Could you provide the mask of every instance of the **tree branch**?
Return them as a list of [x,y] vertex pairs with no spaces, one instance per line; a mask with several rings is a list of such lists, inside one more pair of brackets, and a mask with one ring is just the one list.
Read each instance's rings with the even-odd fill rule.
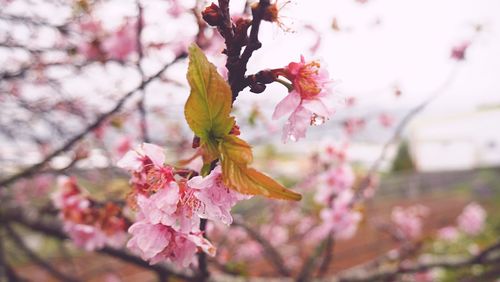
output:
[[98,127],[108,118],[120,110],[126,101],[131,97],[139,90],[161,75],[167,68],[181,59],[185,58],[188,54],[182,53],[171,62],[167,64],[156,73],[144,81],[138,86],[124,95],[115,105],[112,109],[100,115],[97,119],[78,134],[74,136],[60,147],[48,155],[41,161],[15,174],[0,181],[0,189],[22,178],[32,175],[38,170],[42,168],[55,157],[64,152],[70,149],[84,137]]
[[288,277],[291,275],[291,271],[286,267],[283,259],[279,252],[269,243],[267,239],[263,238],[260,234],[241,221],[235,219],[232,225],[243,228],[250,237],[255,241],[261,245],[265,255],[268,260],[281,275]]

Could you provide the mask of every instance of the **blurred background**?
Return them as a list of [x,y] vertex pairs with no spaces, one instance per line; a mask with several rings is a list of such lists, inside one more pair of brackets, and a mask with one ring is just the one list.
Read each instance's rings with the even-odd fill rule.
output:
[[[287,93],[282,85],[270,83],[264,93],[254,94],[247,90],[240,93],[233,110],[244,139],[254,147],[255,166],[305,194],[305,199],[299,204],[276,203],[258,197],[235,206],[234,212],[265,237],[287,258],[286,265],[298,273],[309,251],[298,248],[312,245],[298,226],[309,216],[312,229],[318,220],[321,208],[313,200],[318,184],[314,177],[344,162],[352,168],[356,184],[369,178],[371,189],[354,209],[362,215],[355,233],[328,246],[335,252],[322,275],[338,274],[366,263],[404,245],[388,226],[399,226],[394,214],[394,207],[426,206],[417,237],[403,239],[413,243],[411,259],[424,254],[451,254],[472,255],[499,238],[500,162],[500,16],[500,2],[493,0],[398,1],[394,0],[336,0],[278,1],[279,19],[276,23],[263,22],[260,32],[261,47],[250,60],[248,73],[285,66],[303,56],[308,60],[319,59],[333,80],[337,103],[335,115],[323,124],[311,127],[305,140],[285,144],[281,143],[281,129],[286,120],[271,120],[274,107]],[[188,96],[186,48],[194,41],[203,49],[222,75],[226,75],[223,39],[200,19],[200,11],[211,1],[171,0],[87,0],[73,1],[51,0],[0,0],[0,174],[1,220],[11,227],[2,229],[0,255],[4,273],[15,272],[18,277],[32,281],[65,280],[49,270],[52,266],[83,281],[146,281],[155,279],[155,272],[102,254],[85,252],[45,227],[57,228],[58,216],[48,197],[56,188],[57,178],[62,175],[73,176],[97,200],[123,200],[128,190],[129,175],[114,166],[126,151],[145,141],[166,147],[168,163],[192,156],[192,134],[184,118],[184,104]],[[212,267],[222,281],[232,275],[274,277],[280,274],[266,259],[265,251],[248,235],[238,235],[241,240],[228,243],[229,227],[212,226],[209,236],[220,249]],[[464,207],[477,202],[487,215],[480,232],[448,240],[439,230],[456,225]],[[441,270],[426,274],[430,277],[402,276],[395,281],[451,281],[491,272],[488,268],[458,270]],[[249,16],[250,4],[243,0],[232,0],[230,8],[235,18]],[[497,262],[491,275],[478,281],[495,281],[500,267]],[[295,218],[288,224],[285,216],[292,208],[299,211]],[[277,220],[284,227],[279,230],[271,228]],[[199,159],[189,166],[199,170]]]

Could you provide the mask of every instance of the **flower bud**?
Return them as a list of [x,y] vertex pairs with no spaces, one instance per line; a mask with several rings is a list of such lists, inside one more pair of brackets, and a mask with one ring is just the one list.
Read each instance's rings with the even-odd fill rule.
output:
[[202,12],[202,17],[209,25],[213,26],[217,26],[221,24],[222,22],[222,17],[220,8],[215,4],[213,2],[211,5],[206,7]]

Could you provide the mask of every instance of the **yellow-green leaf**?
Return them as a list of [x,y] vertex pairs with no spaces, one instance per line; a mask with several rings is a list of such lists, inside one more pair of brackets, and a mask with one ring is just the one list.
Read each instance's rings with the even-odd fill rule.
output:
[[232,98],[230,87],[221,75],[219,75],[214,65],[209,62],[200,48],[195,43],[189,47],[189,64],[187,78],[191,88],[190,94],[185,106],[185,117],[190,127],[197,136],[200,137],[201,144],[207,144],[211,148],[217,147],[218,141],[228,134],[233,126],[234,122],[234,118],[230,117]]
[[219,148],[221,160],[223,180],[226,186],[243,194],[258,195],[262,195],[271,198],[297,201],[301,199],[301,195],[286,188],[268,176],[248,166],[252,159],[252,152],[249,145],[243,140],[235,136],[229,135],[220,143]]

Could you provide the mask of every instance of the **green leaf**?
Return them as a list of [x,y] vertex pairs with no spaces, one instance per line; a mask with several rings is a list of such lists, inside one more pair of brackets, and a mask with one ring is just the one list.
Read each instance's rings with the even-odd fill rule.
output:
[[[209,62],[200,48],[195,43],[189,47],[189,64],[187,76],[188,81],[191,87],[191,91],[185,106],[185,117],[192,131],[200,138],[201,144],[205,144],[210,148],[217,148],[218,141],[229,133],[234,124],[234,118],[230,117],[232,98],[231,90],[229,86],[222,76],[217,71],[214,65]],[[213,150],[210,150],[212,156],[213,158]]]

